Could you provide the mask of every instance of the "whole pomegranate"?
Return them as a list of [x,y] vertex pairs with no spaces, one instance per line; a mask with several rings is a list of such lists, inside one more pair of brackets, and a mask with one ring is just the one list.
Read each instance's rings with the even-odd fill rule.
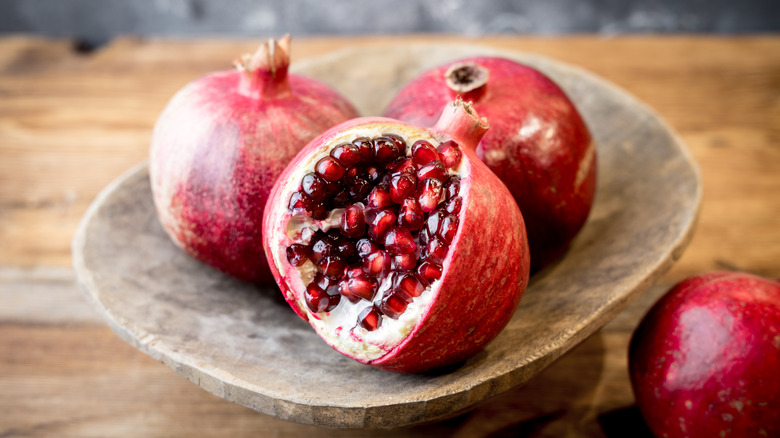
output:
[[780,282],[744,273],[712,272],[689,278],[678,284],[660,299],[644,318],[633,335],[629,352],[629,367],[631,380],[638,405],[651,430],[657,437],[780,437],[780,298]]
[[544,74],[528,66],[500,57],[476,57],[453,62],[424,72],[405,85],[387,107],[384,115],[424,126],[436,120],[444,103],[457,97],[472,102],[475,110],[490,121],[491,128],[475,149],[476,154],[506,184],[520,208],[526,222],[531,255],[532,269],[537,270],[561,257],[588,217],[594,198],[596,186],[596,149],[589,130],[574,105],[563,91]]
[[253,55],[246,55],[235,62],[237,70],[213,73],[191,82],[174,96],[160,116],[153,131],[150,155],[150,176],[155,205],[161,223],[174,242],[195,258],[242,280],[264,283],[274,283],[262,250],[261,235],[262,213],[273,183],[287,164],[306,143],[330,127],[358,115],[353,106],[335,91],[312,79],[288,73],[290,36],[277,41],[270,40]]
[[288,303],[334,349],[359,361],[391,371],[416,372],[461,361],[481,350],[505,326],[516,308],[529,280],[529,255],[523,219],[508,190],[472,152],[487,127],[467,103],[449,103],[434,127],[424,128],[386,118],[359,118],[333,127],[307,145],[280,176],[266,208],[263,225],[264,245],[275,278]]

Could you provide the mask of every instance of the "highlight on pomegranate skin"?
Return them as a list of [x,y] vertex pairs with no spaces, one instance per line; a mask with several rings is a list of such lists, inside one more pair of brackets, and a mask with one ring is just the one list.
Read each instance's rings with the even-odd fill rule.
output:
[[426,125],[436,121],[445,102],[458,98],[471,102],[478,113],[490,121],[491,128],[474,150],[477,156],[506,184],[523,213],[527,228],[533,269],[538,270],[560,258],[587,220],[595,195],[597,170],[596,147],[588,128],[575,106],[561,88],[540,71],[508,59],[482,56],[459,60],[423,72],[403,87],[386,108],[384,115],[414,124]]
[[307,142],[334,125],[357,116],[356,110],[346,99],[322,83],[300,75],[288,74],[290,36],[277,41],[271,40],[260,47],[256,53],[235,60],[236,70],[212,73],[188,84],[171,99],[157,121],[152,137],[150,155],[150,176],[155,204],[160,222],[172,240],[194,258],[242,280],[270,284],[274,283],[261,244],[262,214],[272,186],[287,164]]
[[495,337],[511,317],[527,285],[529,265],[528,248],[522,216],[507,189],[470,151],[488,128],[467,103],[451,103],[433,128],[422,128],[386,118],[360,118],[336,126],[308,144],[279,178],[266,208],[264,219],[264,246],[276,279],[289,304],[333,348],[362,362],[394,371],[415,372],[467,359]]

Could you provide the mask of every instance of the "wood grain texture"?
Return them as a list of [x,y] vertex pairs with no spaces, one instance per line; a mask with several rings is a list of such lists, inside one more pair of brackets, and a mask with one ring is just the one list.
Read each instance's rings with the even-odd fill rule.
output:
[[[82,300],[69,275],[71,238],[81,216],[100,188],[146,157],[151,126],[167,100],[184,83],[212,70],[226,68],[236,54],[253,50],[260,41],[146,41],[125,37],[90,55],[78,54],[67,41],[5,36],[0,41],[0,304],[0,436],[260,436],[367,436],[361,432],[334,431],[277,420],[214,397],[117,339],[86,307],[72,310],[74,318],[57,311],[64,297]],[[727,267],[780,278],[780,228],[776,219],[780,214],[780,147],[780,37],[609,37],[583,36],[560,38],[507,37],[472,40],[450,37],[407,36],[390,38],[300,39],[295,42],[293,62],[345,47],[392,42],[465,42],[536,53],[580,66],[620,86],[653,108],[680,134],[701,167],[705,192],[696,235],[681,259],[655,287],[610,324],[524,386],[486,404],[466,416],[431,426],[375,433],[370,436],[625,436],[620,427],[642,425],[635,412],[626,373],[625,352],[630,332],[651,303],[668,285],[696,272]]]

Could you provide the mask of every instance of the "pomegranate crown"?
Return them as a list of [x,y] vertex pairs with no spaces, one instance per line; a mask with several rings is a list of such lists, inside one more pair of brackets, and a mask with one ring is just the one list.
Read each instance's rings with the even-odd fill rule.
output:
[[268,72],[272,77],[276,77],[278,73],[286,72],[289,65],[290,57],[290,49],[291,35],[287,34],[278,40],[272,38],[260,46],[254,54],[245,54],[236,59],[233,64],[239,71],[244,72],[249,75],[258,70]]

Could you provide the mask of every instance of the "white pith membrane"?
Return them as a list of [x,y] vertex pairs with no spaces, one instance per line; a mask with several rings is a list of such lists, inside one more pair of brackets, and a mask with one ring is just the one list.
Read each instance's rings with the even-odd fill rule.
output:
[[[331,150],[342,143],[349,143],[360,137],[374,138],[392,133],[403,138],[407,145],[405,156],[410,158],[412,145],[418,140],[427,140],[435,147],[451,138],[433,134],[425,129],[381,123],[374,123],[349,129],[322,146],[317,154],[310,155],[280,187],[280,201],[271,218],[283,232],[275,233],[275,241],[270,244],[273,259],[289,289],[287,300],[296,302],[300,312],[306,314],[311,325],[330,345],[337,346],[339,351],[364,362],[379,359],[401,343],[413,330],[433,301],[452,257],[452,251],[448,250],[447,255],[442,264],[442,277],[430,283],[421,294],[410,302],[397,320],[383,314],[381,324],[376,330],[368,331],[358,325],[358,314],[373,303],[362,299],[355,303],[342,296],[338,305],[329,312],[313,313],[306,304],[303,293],[318,271],[313,262],[308,260],[300,267],[292,266],[287,259],[286,250],[293,243],[308,244],[317,229],[325,232],[332,228],[339,228],[344,209],[338,208],[331,211],[328,217],[322,220],[315,220],[304,214],[292,215],[287,206],[287,202],[292,194],[299,190],[303,176],[314,171],[315,164],[322,158],[329,155]],[[449,177],[458,176],[461,180],[458,196],[462,197],[463,212],[468,202],[468,194],[471,184],[469,159],[463,154],[459,164],[453,169],[447,169]],[[390,275],[380,282],[373,300],[378,307],[386,290],[392,287]],[[458,241],[462,224],[461,220],[450,247]],[[438,208],[444,205],[445,195],[444,190]]]

